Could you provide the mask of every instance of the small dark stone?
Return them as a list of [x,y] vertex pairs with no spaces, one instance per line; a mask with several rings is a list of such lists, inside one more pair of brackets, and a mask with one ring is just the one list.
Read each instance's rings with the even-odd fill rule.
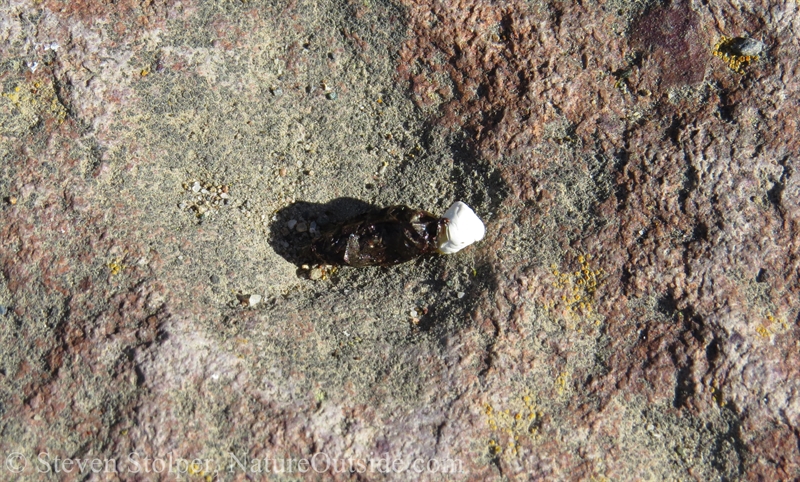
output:
[[210,280],[212,284],[218,284],[220,280],[220,279],[216,274],[212,274],[210,277]]

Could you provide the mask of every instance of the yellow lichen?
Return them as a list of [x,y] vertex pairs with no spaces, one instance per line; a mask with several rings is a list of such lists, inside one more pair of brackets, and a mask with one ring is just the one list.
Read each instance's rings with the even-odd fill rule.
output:
[[2,92],[2,97],[6,99],[16,108],[23,117],[29,118],[32,123],[37,121],[38,117],[43,115],[52,116],[59,124],[65,121],[67,117],[67,111],[63,104],[59,101],[52,83],[41,84],[38,80],[27,84],[15,86],[11,92]]
[[559,374],[555,381],[555,387],[557,392],[559,396],[563,395],[568,389],[568,383],[570,376],[569,372],[566,371]]
[[187,471],[188,475],[198,475],[203,476],[204,472],[203,467],[199,464],[193,462],[193,463],[189,464]]
[[732,70],[740,75],[745,73],[745,69],[753,62],[757,61],[759,57],[756,55],[743,55],[735,46],[740,39],[727,37],[723,36],[715,45],[712,50],[713,55],[722,59],[728,66]]
[[724,395],[722,389],[715,385],[711,385],[710,389],[712,397],[717,404],[721,407],[725,407]]
[[126,266],[122,262],[122,260],[115,259],[108,263],[108,267],[112,276],[120,274],[124,270]]
[[[556,279],[551,284],[554,288],[564,290],[568,293],[560,295],[565,314],[570,316],[577,315],[590,316],[594,314],[594,298],[598,288],[602,285],[604,271],[600,269],[593,269],[590,265],[591,256],[587,254],[580,254],[577,258],[581,268],[573,272],[562,273],[555,264],[551,266],[551,272]],[[545,303],[545,308],[549,309],[555,307],[556,302]]]
[[533,399],[529,394],[519,398],[515,398],[509,401],[512,407],[497,411],[491,404],[486,403],[483,408],[487,424],[493,433],[488,442],[489,454],[494,457],[503,454],[511,456],[517,455],[522,447],[522,443],[525,439],[532,440],[536,437],[541,422],[542,414],[537,408]]
[[773,335],[788,331],[788,325],[785,319],[781,317],[776,317],[773,313],[768,311],[765,316],[766,321],[759,324],[755,329],[757,333],[761,338],[768,339]]

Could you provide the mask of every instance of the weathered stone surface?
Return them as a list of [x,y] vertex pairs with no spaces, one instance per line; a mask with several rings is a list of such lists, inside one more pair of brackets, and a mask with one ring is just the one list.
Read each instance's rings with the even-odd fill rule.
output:
[[[484,480],[494,478],[550,480],[788,480],[799,478],[800,366],[798,351],[798,218],[798,12],[794,4],[718,2],[431,2],[276,3],[175,1],[160,2],[9,2],[0,12],[0,306],[0,417],[5,472],[20,468],[22,480],[38,480],[60,467],[57,479],[84,480],[92,470],[55,464],[54,459],[111,459],[118,474],[96,474],[95,480],[177,479],[242,480],[281,471],[309,480],[363,478]],[[440,214],[454,200],[465,200],[488,222],[487,239],[465,252],[385,269],[343,269],[310,281],[287,254],[313,233],[286,234],[285,207],[302,226],[324,226],[361,205],[406,204]],[[763,55],[737,74],[712,52],[721,37],[749,36],[765,44]],[[336,463],[320,473],[298,461],[316,456],[318,469],[327,457]],[[264,296],[256,306],[238,301],[253,292]]]

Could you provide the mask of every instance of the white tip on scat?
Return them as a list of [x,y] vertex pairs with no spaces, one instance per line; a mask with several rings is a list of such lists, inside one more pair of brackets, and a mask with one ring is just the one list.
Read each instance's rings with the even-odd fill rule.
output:
[[456,201],[447,211],[443,217],[449,219],[448,223],[439,235],[438,242],[439,244],[438,249],[440,253],[447,254],[455,253],[475,242],[479,241],[485,236],[485,226],[481,220],[469,206],[462,202]]

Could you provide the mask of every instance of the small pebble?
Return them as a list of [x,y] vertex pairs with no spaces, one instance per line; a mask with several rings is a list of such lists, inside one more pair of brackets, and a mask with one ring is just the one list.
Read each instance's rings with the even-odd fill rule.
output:
[[336,100],[338,96],[336,92],[330,92],[325,96],[330,100]]
[[750,38],[736,38],[732,43],[731,47],[741,55],[752,56],[759,56],[765,48],[765,44],[757,40]]
[[0,305],[0,316],[4,316],[7,312],[7,307],[3,305]]
[[413,318],[417,317],[418,315],[417,311],[415,310],[410,310],[409,313],[409,315]]
[[465,292],[458,292],[457,294],[457,298],[460,299],[464,297],[465,296]]
[[212,284],[218,284],[220,280],[220,278],[215,274],[214,274],[210,276],[210,280]]
[[312,269],[311,269],[309,273],[309,279],[314,280],[318,280],[322,278],[323,274],[322,268],[316,267]]
[[287,174],[287,169],[285,168],[280,168],[279,170],[279,174],[281,177],[285,177]]
[[257,294],[253,294],[249,296],[248,301],[250,307],[252,307],[256,305],[262,300],[262,296]]
[[288,230],[293,230],[298,223],[298,221],[294,219],[287,221],[287,227],[290,229]]
[[296,231],[302,233],[308,231],[308,226],[306,222],[298,222],[296,225]]
[[200,183],[196,181],[192,186],[192,191],[196,193],[200,192],[202,188],[201,187]]

